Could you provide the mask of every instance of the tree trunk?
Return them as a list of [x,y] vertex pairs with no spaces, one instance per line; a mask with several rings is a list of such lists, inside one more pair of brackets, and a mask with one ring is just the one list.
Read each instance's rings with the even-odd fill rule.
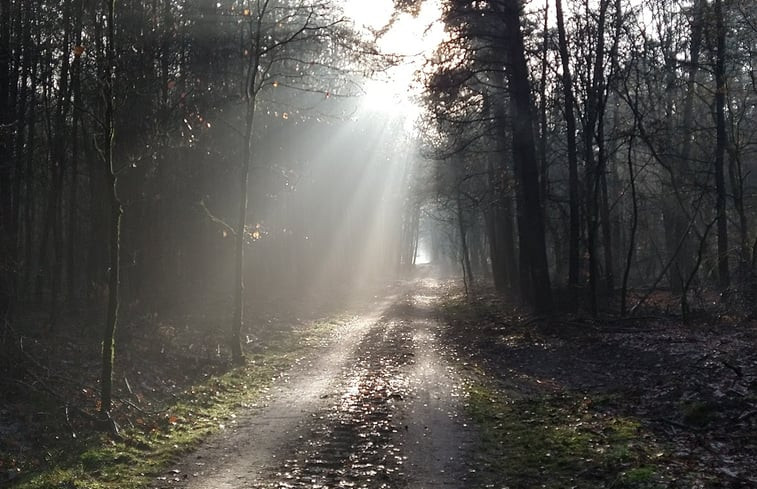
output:
[[638,227],[638,203],[633,158],[633,148],[634,144],[637,119],[635,117],[628,144],[627,161],[631,193],[632,205],[632,220],[629,232],[628,247],[621,288],[621,306],[620,310],[621,316],[627,315],[627,299],[628,283],[636,245],[636,235]]
[[546,249],[543,214],[540,200],[538,162],[534,137],[534,125],[530,85],[520,18],[520,2],[516,0],[505,0],[503,18],[509,38],[506,47],[509,64],[507,72],[509,84],[513,133],[513,154],[520,190],[522,214],[525,221],[522,228],[524,234],[520,236],[520,246],[526,249],[533,294],[533,307],[541,313],[552,309],[552,297]]
[[245,363],[241,343],[241,330],[243,325],[244,315],[244,241],[248,202],[248,179],[252,156],[252,140],[254,125],[255,99],[248,101],[246,124],[246,136],[242,163],[240,167],[239,198],[239,213],[235,238],[235,260],[234,295],[232,325],[230,341],[233,362],[238,365]]
[[505,268],[505,259],[502,248],[504,244],[500,238],[500,215],[502,213],[498,211],[500,199],[500,191],[498,187],[494,162],[489,158],[487,171],[489,191],[490,195],[488,201],[484,206],[483,211],[487,233],[492,276],[495,288],[498,292],[507,292],[509,287],[509,282]]
[[[69,105],[70,63],[70,52],[67,47],[61,54],[61,66],[58,84],[58,97],[54,122],[53,147],[53,154],[51,200],[52,204],[51,209],[53,244],[53,261],[50,280],[51,286],[49,320],[48,326],[51,331],[56,328],[60,313],[60,297],[63,268],[64,242],[63,237],[63,198],[66,166],[67,148],[69,137],[66,123]],[[63,21],[64,25],[63,40],[63,45],[68,47],[70,43],[70,13],[71,1],[67,1],[64,7]]]
[[505,84],[505,74],[501,71],[496,71],[493,75],[495,79],[494,83],[495,87],[501,87],[502,93],[493,93],[488,100],[495,127],[496,150],[488,162],[489,181],[492,192],[492,198],[491,209],[493,222],[491,235],[495,246],[497,258],[492,258],[492,263],[497,262],[498,272],[494,272],[502,278],[502,289],[497,289],[508,293],[514,299],[520,298],[524,291],[519,285],[520,269],[518,265],[519,258],[516,254],[515,240],[516,228],[514,221],[516,211],[513,207],[512,188],[508,181],[512,170],[509,168],[506,155],[508,147],[506,139],[508,131],[508,120],[506,111],[504,90]]
[[744,178],[743,169],[740,156],[737,149],[729,145],[728,153],[729,159],[728,164],[733,204],[738,216],[739,242],[739,267],[741,271],[747,266],[750,260],[750,248],[748,236],[748,220],[744,198],[745,185]]
[[50,235],[54,219],[55,196],[53,190],[55,179],[55,169],[53,168],[48,177],[51,181],[51,188],[47,189],[46,202],[42,224],[38,253],[38,260],[36,269],[35,284],[35,295],[36,301],[42,303],[44,298],[45,283],[49,278],[49,245]]
[[598,311],[598,276],[599,270],[597,256],[597,236],[599,220],[599,190],[601,178],[601,174],[604,170],[601,166],[602,161],[597,162],[594,152],[594,145],[597,127],[602,109],[602,96],[604,89],[604,58],[605,42],[604,35],[608,0],[600,0],[600,10],[597,22],[596,49],[591,78],[589,84],[586,103],[584,127],[584,144],[586,168],[585,173],[586,193],[587,248],[589,260],[589,280],[590,310],[594,316]]
[[546,99],[547,87],[548,57],[550,40],[549,31],[549,3],[545,2],[543,32],[541,70],[541,77],[539,86],[540,110],[540,121],[539,156],[541,161],[540,182],[541,200],[543,207],[543,212],[546,213],[546,207],[549,197],[549,169],[547,151],[547,103]]
[[13,115],[11,110],[10,89],[11,55],[11,7],[10,0],[0,0],[0,129],[0,186],[0,320],[10,315],[15,299],[15,292],[13,284],[13,271],[17,267],[11,258],[15,256],[15,241],[14,204],[12,199],[13,179],[13,157],[11,143],[10,132],[4,128],[11,126]]
[[473,287],[474,278],[471,265],[467,236],[467,232],[464,219],[462,201],[459,189],[456,196],[456,205],[458,228],[460,234],[461,258],[463,272],[463,276],[466,288],[466,295],[469,294]]
[[240,166],[239,185],[239,212],[235,238],[235,267],[233,309],[230,337],[230,344],[233,363],[240,365],[244,363],[244,356],[241,343],[241,331],[244,319],[244,240],[248,206],[248,187],[249,171],[252,164],[255,114],[258,91],[258,76],[261,48],[261,34],[260,26],[264,12],[258,12],[257,28],[253,34],[253,49],[249,50],[250,60],[244,89],[246,104],[245,137],[243,151],[243,158]]
[[[21,192],[24,176],[24,149],[23,145],[26,125],[27,80],[29,75],[29,54],[31,17],[29,13],[31,7],[17,2],[16,7],[14,31],[15,39],[15,51],[12,74],[10,78],[8,109],[15,117],[15,134],[9,134],[7,144],[14,151],[12,160],[14,164],[11,200],[12,198],[11,234],[8,238],[11,245],[9,260],[15,265],[8,270],[10,274],[10,289],[12,293],[12,303],[15,304],[20,298],[20,276],[23,265],[21,261],[21,218],[22,204]],[[12,164],[10,159],[8,165]]]
[[[36,192],[33,191],[34,173],[34,159],[36,143],[37,75],[39,65],[36,52],[31,63],[30,85],[29,90],[30,98],[28,120],[27,140],[25,157],[24,186],[24,270],[23,289],[29,297],[32,293],[32,280],[34,276],[33,258],[34,250],[35,201]],[[32,11],[32,2],[28,3],[30,17],[37,12]],[[37,24],[37,42],[40,37],[39,28]],[[31,32],[29,41],[31,45]]]
[[689,275],[693,265],[692,239],[683,235],[687,229],[688,218],[686,214],[689,199],[684,184],[690,182],[690,170],[691,155],[693,151],[693,130],[694,118],[693,114],[694,102],[697,90],[697,76],[699,69],[699,62],[703,33],[703,22],[706,0],[695,0],[692,10],[691,37],[689,49],[689,63],[687,69],[686,91],[683,104],[684,108],[680,122],[680,128],[681,139],[678,164],[671,179],[672,192],[668,199],[669,216],[665,220],[667,233],[672,235],[668,240],[668,254],[672,252],[677,243],[683,238],[685,243],[676,257],[671,278],[671,288],[674,293],[680,293],[685,288],[684,278]]
[[507,289],[513,298],[517,298],[521,296],[522,292],[518,286],[518,282],[517,277],[519,276],[518,261],[516,257],[516,251],[515,242],[516,230],[513,200],[512,196],[503,192],[502,199],[498,207],[497,230],[498,240],[501,244],[500,248],[503,255],[505,276],[507,285]]
[[411,267],[414,267],[417,263],[420,239],[420,206],[418,206],[418,212],[416,212],[414,217],[412,245],[411,250]]
[[719,283],[722,290],[730,286],[730,277],[728,259],[728,236],[726,206],[726,193],[724,171],[724,158],[727,144],[726,135],[725,106],[726,93],[725,66],[725,29],[722,8],[722,0],[715,0],[717,46],[715,75],[716,79],[716,93],[715,97],[717,130],[715,164],[716,202],[717,228],[717,248]]
[[32,151],[31,146],[27,149],[24,144],[26,140],[27,128],[27,123],[32,124],[27,114],[28,96],[28,81],[30,76],[32,56],[30,52],[32,15],[31,10],[31,1],[22,10],[19,6],[19,16],[23,14],[22,25],[20,33],[21,41],[20,57],[22,66],[19,84],[17,110],[17,125],[15,147],[16,171],[13,193],[13,198],[15,202],[16,242],[16,256],[15,260],[18,265],[15,275],[15,283],[16,297],[20,297],[22,292],[21,270],[28,274],[29,262],[22,262],[21,234],[22,229],[23,215],[26,209],[33,201],[31,195],[23,196],[24,181],[30,178],[26,170],[26,151]]
[[[80,84],[81,74],[81,55],[76,53],[72,68],[72,80],[73,114],[71,133],[71,177],[68,202],[68,214],[67,219],[68,225],[67,276],[67,300],[70,304],[76,300],[78,287],[76,260],[77,240],[78,198],[79,174],[78,170],[80,153],[79,148],[79,125],[81,101],[81,88]],[[74,23],[75,35],[75,49],[82,44],[82,32],[83,0],[76,0],[76,7]]]
[[120,275],[120,238],[122,209],[117,192],[117,179],[114,163],[113,144],[114,140],[115,86],[114,66],[115,62],[115,0],[104,0],[104,7],[107,17],[105,64],[103,71],[102,86],[105,109],[103,124],[103,136],[101,146],[102,154],[107,171],[108,193],[110,208],[109,241],[108,307],[103,336],[100,411],[104,418],[109,419],[112,402],[112,375],[115,353],[115,332],[118,318]]
[[[86,144],[86,149],[89,174],[89,201],[90,223],[87,262],[87,276],[88,298],[93,305],[100,305],[100,300],[103,296],[102,291],[107,287],[107,279],[104,272],[108,267],[107,249],[101,244],[109,239],[109,230],[110,213],[108,209],[107,180],[107,165],[103,163],[104,158],[96,152],[93,144]],[[94,27],[94,52],[101,58],[105,58],[102,28],[102,24],[99,20],[100,16],[99,9],[92,7],[90,21]],[[99,80],[106,80],[105,63],[98,63],[97,70]]]
[[608,297],[612,297],[615,288],[614,271],[615,266],[613,257],[612,228],[610,216],[610,209],[608,192],[607,173],[607,155],[604,143],[604,132],[603,127],[604,123],[601,119],[599,123],[598,134],[599,159],[600,179],[599,184],[600,188],[599,203],[599,209],[601,226],[602,230],[605,277],[604,289]]
[[562,80],[563,95],[565,100],[565,115],[567,130],[567,142],[569,177],[568,187],[569,197],[569,221],[568,256],[569,266],[568,285],[572,292],[571,303],[573,308],[577,307],[575,292],[579,280],[580,268],[579,248],[580,234],[580,214],[577,151],[576,132],[576,119],[574,113],[574,106],[575,102],[573,90],[573,85],[569,60],[569,50],[566,35],[561,0],[556,0],[556,5],[559,45],[563,73]]

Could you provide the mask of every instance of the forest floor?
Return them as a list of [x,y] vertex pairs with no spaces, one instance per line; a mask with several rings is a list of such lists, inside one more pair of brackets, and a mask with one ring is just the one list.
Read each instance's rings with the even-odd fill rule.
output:
[[0,412],[0,482],[24,488],[151,488],[214,489],[244,487],[275,488],[534,488],[704,488],[757,487],[757,330],[756,323],[722,314],[700,315],[691,326],[663,313],[632,319],[593,319],[577,316],[531,317],[485,290],[465,300],[457,283],[426,277],[388,287],[370,300],[352,304],[322,320],[305,320],[303,315],[271,315],[253,341],[247,367],[231,370],[214,335],[199,338],[175,323],[162,324],[158,338],[133,333],[121,362],[116,416],[123,428],[121,440],[92,434],[86,416],[96,409],[97,356],[81,361],[83,344],[69,339],[51,344],[29,337],[6,368]]
[[232,368],[227,341],[228,313],[223,304],[186,302],[162,313],[123,314],[117,333],[113,417],[120,429],[119,438],[103,432],[98,416],[102,310],[68,314],[56,331],[48,331],[45,313],[24,312],[12,325],[0,326],[0,486],[31,488],[127,488],[146,487],[181,456],[197,448],[204,439],[234,423],[238,413],[256,407],[286,370],[322,348],[336,329],[366,310],[371,310],[376,299],[392,292],[392,287],[372,287],[358,299],[299,296],[296,301],[284,299],[247,305],[252,316],[243,332],[248,361],[243,368]]
[[489,292],[465,300],[452,289],[441,304],[445,343],[457,346],[457,353],[471,381],[467,408],[482,436],[477,454],[480,477],[476,487],[553,488],[757,488],[757,323],[747,317],[736,317],[716,302],[709,302],[709,313],[700,312],[689,326],[665,312],[668,299],[663,293],[650,310],[659,313],[635,318],[606,317],[598,319],[566,315],[544,318],[528,316]]

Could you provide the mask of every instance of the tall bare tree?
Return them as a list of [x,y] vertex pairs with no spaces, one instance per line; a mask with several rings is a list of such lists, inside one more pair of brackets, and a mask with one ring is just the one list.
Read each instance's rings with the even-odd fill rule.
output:
[[[569,267],[568,286],[575,290],[579,283],[580,263],[579,257],[580,235],[580,208],[576,130],[576,120],[574,110],[575,101],[570,64],[569,49],[565,26],[562,1],[556,0],[556,17],[557,21],[559,49],[562,69],[562,86],[564,101],[564,111],[567,129],[566,135],[569,178],[568,186],[569,202],[569,227],[568,246],[569,250],[568,257]],[[577,305],[577,301],[573,300],[572,304]]]
[[100,411],[104,418],[109,419],[112,402],[112,376],[115,352],[115,333],[118,319],[120,280],[121,225],[122,207],[117,191],[118,182],[114,158],[116,79],[114,69],[116,61],[115,30],[115,16],[116,0],[103,0],[103,12],[106,18],[104,50],[99,53],[102,58],[101,77],[100,84],[104,104],[99,153],[107,172],[107,184],[110,209],[110,217],[108,238],[109,260],[107,312],[103,333]]
[[725,184],[725,155],[727,142],[725,110],[727,89],[726,80],[726,28],[724,18],[722,0],[715,0],[714,6],[716,23],[716,59],[715,74],[716,86],[715,99],[716,121],[715,177],[716,193],[717,235],[718,274],[720,287],[725,290],[730,284],[730,276],[728,258],[728,220],[726,210],[727,192]]
[[518,179],[524,224],[521,228],[521,250],[526,250],[533,290],[533,304],[538,311],[549,311],[552,307],[552,293],[546,249],[543,212],[540,200],[538,163],[534,133],[535,128],[528,68],[521,24],[521,6],[518,0],[503,0],[500,11],[508,41],[506,45],[508,64],[507,74],[508,78],[511,109],[513,156]]
[[[241,344],[241,331],[244,319],[245,282],[244,278],[246,229],[248,217],[248,196],[249,176],[254,157],[256,111],[260,93],[266,88],[275,88],[281,83],[300,83],[309,76],[305,67],[310,61],[315,62],[322,53],[317,49],[308,51],[305,46],[309,44],[316,46],[324,42],[342,20],[331,15],[331,5],[326,1],[314,0],[252,0],[245,3],[242,12],[245,29],[242,48],[245,62],[242,83],[244,106],[243,152],[239,167],[239,197],[234,243],[234,280],[230,346],[234,363],[239,364],[245,362]],[[292,50],[299,50],[299,54],[293,55]],[[312,59],[305,61],[309,55]]]

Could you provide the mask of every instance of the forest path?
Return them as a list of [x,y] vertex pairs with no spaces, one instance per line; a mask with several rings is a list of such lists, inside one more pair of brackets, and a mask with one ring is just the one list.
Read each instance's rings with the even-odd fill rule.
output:
[[455,370],[445,359],[435,331],[434,305],[440,290],[432,279],[410,283],[398,294],[378,303],[370,313],[360,315],[339,328],[327,346],[292,369],[274,384],[265,406],[237,418],[235,425],[212,437],[195,453],[188,456],[176,469],[178,486],[194,489],[254,488],[449,488],[466,487],[465,458],[474,436],[462,412],[463,386]]

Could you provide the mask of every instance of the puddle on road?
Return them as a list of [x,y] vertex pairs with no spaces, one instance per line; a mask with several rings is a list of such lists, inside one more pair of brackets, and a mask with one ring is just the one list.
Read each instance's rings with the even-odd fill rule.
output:
[[408,379],[402,368],[414,360],[412,328],[404,321],[382,320],[364,337],[356,352],[356,361],[343,375],[344,379],[330,406],[313,414],[298,441],[286,448],[286,459],[280,468],[271,474],[265,488],[307,488],[314,489],[337,488],[398,488],[404,486],[406,459],[398,432],[405,429],[400,418],[403,403],[409,396]]

